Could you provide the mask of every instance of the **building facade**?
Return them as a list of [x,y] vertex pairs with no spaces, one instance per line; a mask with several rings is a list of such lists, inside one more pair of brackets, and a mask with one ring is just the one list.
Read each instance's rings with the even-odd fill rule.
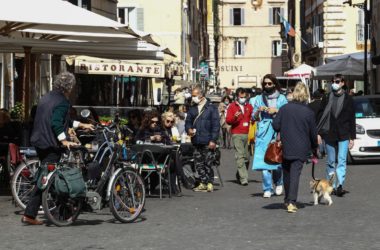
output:
[[371,42],[372,45],[371,50],[371,55],[373,58],[372,62],[373,62],[372,80],[373,84],[371,86],[371,93],[380,94],[380,39],[380,1],[376,1],[372,0],[370,5],[371,11],[371,35],[372,33]]
[[307,44],[303,43],[302,52],[302,58],[304,62],[312,66],[318,66],[324,64],[326,58],[339,55],[364,51],[364,14],[363,10],[344,4],[339,0],[303,0],[301,4],[301,9],[302,35]]
[[[238,87],[243,87],[250,88],[254,86],[261,87],[261,82],[262,78],[265,74],[272,73],[278,76],[282,76],[282,45],[280,16],[287,12],[287,0],[259,1],[229,0],[219,0],[219,27],[216,28],[221,32],[217,42],[218,46],[218,66],[217,71],[219,88],[226,87],[234,89]],[[252,5],[255,1],[256,5]]]
[[70,2],[73,4],[86,9],[93,12],[111,19],[113,20],[117,20],[117,11],[116,7],[117,3],[117,0],[65,0]]

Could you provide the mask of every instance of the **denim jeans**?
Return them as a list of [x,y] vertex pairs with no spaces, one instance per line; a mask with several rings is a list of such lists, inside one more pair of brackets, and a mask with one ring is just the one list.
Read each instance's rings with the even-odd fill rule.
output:
[[335,170],[336,172],[336,176],[334,184],[334,188],[337,186],[341,185],[343,186],[345,180],[346,172],[346,162],[349,144],[349,140],[343,140],[345,141],[330,142],[326,142],[327,161],[326,174],[326,178],[329,179],[331,175]]
[[263,181],[262,185],[263,189],[264,192],[269,191],[273,193],[274,192],[273,187],[273,183],[276,187],[277,186],[283,185],[282,173],[282,169],[280,168],[276,170],[263,170],[262,173]]

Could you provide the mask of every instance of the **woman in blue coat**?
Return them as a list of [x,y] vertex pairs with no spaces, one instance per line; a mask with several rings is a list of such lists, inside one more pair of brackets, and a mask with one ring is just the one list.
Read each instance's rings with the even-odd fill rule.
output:
[[[253,113],[253,119],[257,121],[257,126],[254,157],[252,169],[262,171],[263,185],[263,198],[270,198],[272,194],[281,195],[283,190],[282,183],[282,173],[281,164],[268,164],[264,162],[265,153],[269,144],[277,135],[272,126],[273,119],[281,107],[287,103],[286,97],[280,93],[280,86],[274,74],[268,74],[263,77],[262,85],[263,93],[256,97]],[[274,193],[273,184],[276,188]]]

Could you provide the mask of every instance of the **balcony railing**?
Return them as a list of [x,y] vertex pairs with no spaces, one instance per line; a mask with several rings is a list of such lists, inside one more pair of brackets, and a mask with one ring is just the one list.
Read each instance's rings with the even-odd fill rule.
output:
[[[364,43],[365,35],[364,24],[357,24],[356,27],[356,39],[357,43]],[[368,40],[371,36],[370,31],[371,33],[371,28],[369,24],[368,27]]]

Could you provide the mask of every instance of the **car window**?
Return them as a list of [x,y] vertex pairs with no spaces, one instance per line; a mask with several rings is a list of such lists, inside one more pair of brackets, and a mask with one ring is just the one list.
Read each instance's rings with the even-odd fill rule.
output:
[[354,100],[355,104],[355,114],[356,118],[371,118],[380,117],[380,98],[359,98],[361,99],[356,99]]

